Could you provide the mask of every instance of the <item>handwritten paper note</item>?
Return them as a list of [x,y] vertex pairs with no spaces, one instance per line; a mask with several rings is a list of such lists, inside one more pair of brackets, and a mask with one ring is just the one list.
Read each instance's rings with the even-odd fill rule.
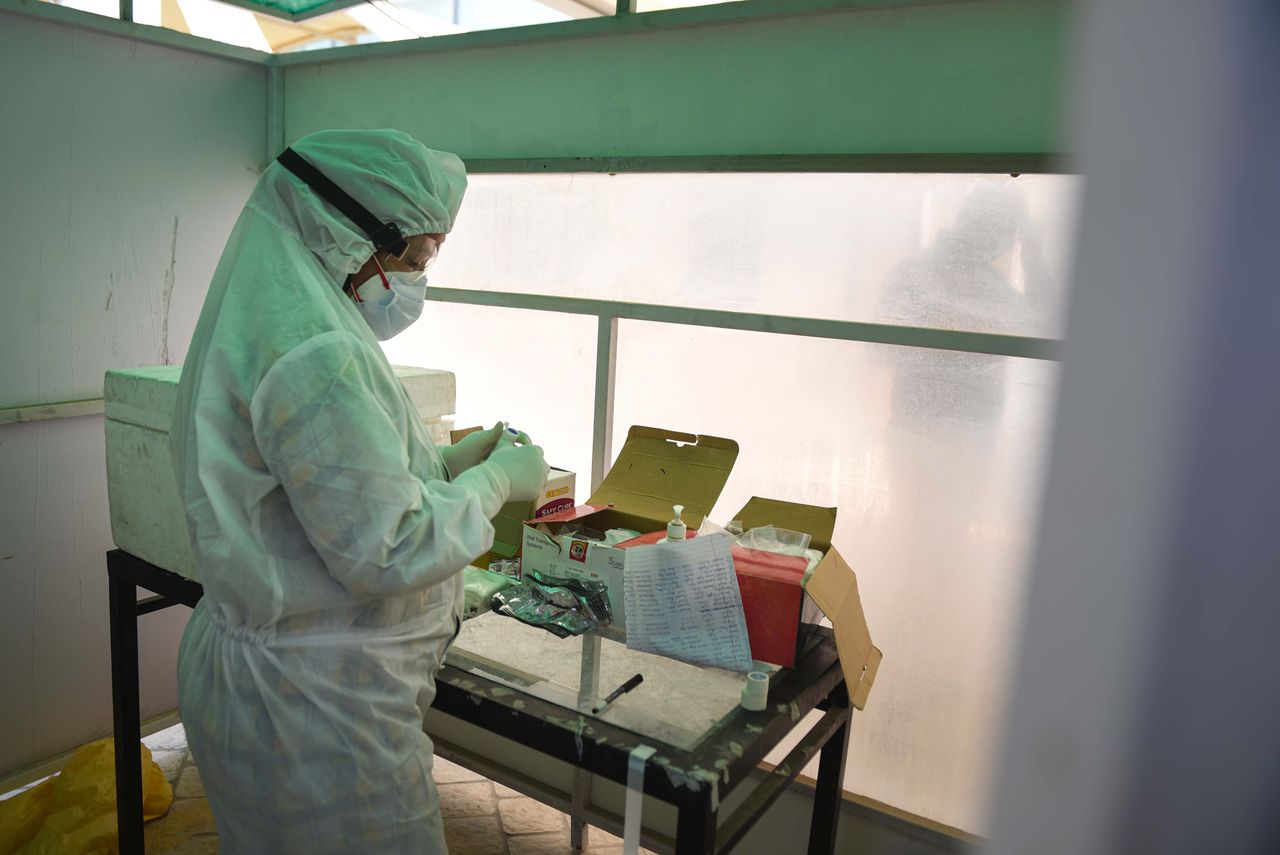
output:
[[751,665],[750,648],[740,594],[726,536],[713,535],[677,542],[633,549],[627,556],[624,592],[628,647],[697,664],[749,672]]

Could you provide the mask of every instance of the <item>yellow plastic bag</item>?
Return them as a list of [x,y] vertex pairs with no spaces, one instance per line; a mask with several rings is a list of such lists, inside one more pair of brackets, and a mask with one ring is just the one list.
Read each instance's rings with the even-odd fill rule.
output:
[[[27,791],[0,803],[0,855],[105,855],[118,852],[113,740],[107,737],[78,749],[60,774]],[[173,801],[172,789],[146,746],[141,744],[144,819],[150,820],[163,815]]]

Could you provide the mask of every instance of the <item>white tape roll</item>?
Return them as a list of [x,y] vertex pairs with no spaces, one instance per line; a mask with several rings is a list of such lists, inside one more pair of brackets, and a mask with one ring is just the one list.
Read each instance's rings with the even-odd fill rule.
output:
[[741,706],[750,711],[762,711],[766,708],[769,685],[769,678],[766,673],[759,671],[749,672],[741,694]]

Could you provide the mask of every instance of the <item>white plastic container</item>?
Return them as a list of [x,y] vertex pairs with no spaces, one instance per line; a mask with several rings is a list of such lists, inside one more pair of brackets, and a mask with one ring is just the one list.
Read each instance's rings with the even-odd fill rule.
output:
[[[104,385],[107,480],[112,537],[118,547],[161,568],[198,580],[187,539],[185,519],[171,462],[169,431],[182,365],[107,371]],[[396,373],[437,443],[447,444],[456,400],[456,382],[452,372],[396,366]]]

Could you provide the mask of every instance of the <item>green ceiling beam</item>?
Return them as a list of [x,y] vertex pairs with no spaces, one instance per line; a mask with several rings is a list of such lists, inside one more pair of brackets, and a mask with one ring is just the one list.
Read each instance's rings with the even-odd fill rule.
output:
[[1066,174],[1072,171],[1070,158],[1062,154],[1014,153],[960,154],[870,154],[794,155],[728,155],[529,158],[473,158],[466,161],[467,172],[474,174],[551,173],[744,173],[748,172],[857,173]]

